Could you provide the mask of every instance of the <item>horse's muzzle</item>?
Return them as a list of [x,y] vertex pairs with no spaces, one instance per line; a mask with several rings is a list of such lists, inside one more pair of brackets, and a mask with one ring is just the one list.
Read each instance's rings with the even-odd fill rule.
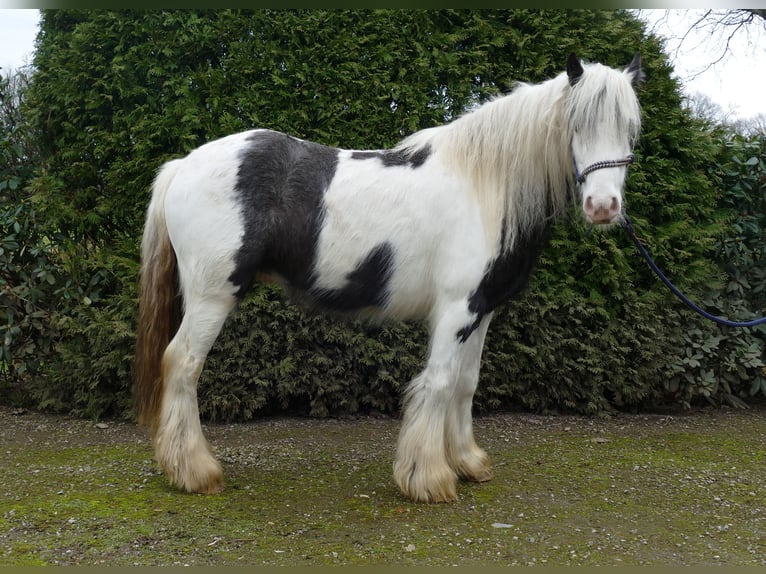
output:
[[621,210],[620,200],[615,196],[595,201],[590,197],[586,198],[583,208],[586,219],[589,223],[596,225],[600,225],[613,223],[620,216]]

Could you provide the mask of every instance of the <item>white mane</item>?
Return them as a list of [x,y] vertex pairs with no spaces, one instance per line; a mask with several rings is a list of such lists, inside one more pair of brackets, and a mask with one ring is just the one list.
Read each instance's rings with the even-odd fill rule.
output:
[[[413,150],[427,144],[451,166],[464,173],[467,180],[474,183],[473,191],[481,208],[488,240],[497,245],[503,235],[504,222],[508,229],[501,250],[510,250],[519,236],[532,231],[548,218],[558,216],[565,208],[569,190],[575,186],[571,146],[573,129],[595,131],[596,121],[605,122],[618,132],[629,137],[632,145],[640,128],[640,109],[632,87],[630,74],[598,64],[588,64],[575,87],[570,86],[566,72],[539,84],[521,83],[509,94],[494,99],[446,125],[420,131],[402,141],[397,148]],[[598,137],[598,133],[591,133],[588,137]]]

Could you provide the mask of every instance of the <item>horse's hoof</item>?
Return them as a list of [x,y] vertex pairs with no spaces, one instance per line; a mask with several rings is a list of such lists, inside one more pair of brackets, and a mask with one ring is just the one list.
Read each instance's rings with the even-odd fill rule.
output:
[[223,472],[220,463],[211,455],[207,451],[197,452],[193,461],[190,456],[171,463],[160,460],[160,467],[173,485],[183,492],[201,494],[215,494],[220,492],[224,489]]
[[394,476],[396,482],[403,494],[413,502],[428,503],[438,503],[451,502],[457,500],[457,475],[446,465],[438,471],[422,472],[417,465],[413,464],[410,468],[405,468],[401,465],[395,465]]
[[478,472],[469,474],[461,474],[461,478],[468,481],[475,482],[485,482],[489,481],[493,479],[493,472],[491,468],[487,467]]
[[181,488],[189,493],[204,494],[216,494],[221,492],[224,488],[223,475],[220,464],[213,458],[206,462],[205,468],[189,471],[186,476],[182,478]]
[[453,467],[460,479],[473,482],[485,482],[493,479],[493,472],[491,466],[489,457],[483,449],[477,447],[468,451],[461,459],[453,460]]

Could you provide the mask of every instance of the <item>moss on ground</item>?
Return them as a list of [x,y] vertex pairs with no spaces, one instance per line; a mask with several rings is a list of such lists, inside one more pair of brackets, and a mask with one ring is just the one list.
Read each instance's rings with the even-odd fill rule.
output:
[[0,415],[0,451],[6,456],[0,471],[0,565],[75,564],[144,565],[330,565],[334,564],[467,565],[547,564],[552,565],[690,564],[766,565],[766,484],[763,479],[766,445],[766,411],[709,411],[680,416],[617,416],[609,420],[512,414],[478,418],[475,432],[494,462],[495,480],[480,484],[461,483],[457,503],[436,505],[414,504],[402,498],[391,478],[398,420],[365,418],[341,420],[271,419],[250,424],[210,426],[206,431],[226,471],[226,491],[214,496],[185,495],[173,490],[157,470],[146,434],[132,425],[114,422],[101,429],[89,422],[1,410]]

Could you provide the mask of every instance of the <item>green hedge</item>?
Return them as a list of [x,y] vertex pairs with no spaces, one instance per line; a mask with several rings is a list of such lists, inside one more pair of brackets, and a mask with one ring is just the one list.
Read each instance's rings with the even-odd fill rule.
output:
[[[717,135],[722,143],[717,156],[709,163],[708,174],[722,191],[718,207],[727,220],[711,254],[719,265],[724,278],[721,284],[706,292],[702,302],[706,310],[736,321],[747,321],[766,315],[766,137],[745,137],[724,132]],[[669,363],[666,387],[680,403],[686,406],[699,399],[715,404],[725,403],[739,408],[766,397],[766,325],[747,328],[735,328],[718,325],[687,312],[685,318],[686,328],[680,331],[678,351]]]
[[[63,334],[44,360],[43,374],[21,379],[22,401],[55,410],[89,416],[129,416],[130,367],[134,340],[138,243],[151,180],[158,165],[213,138],[259,125],[327,144],[358,148],[388,147],[410,132],[448,121],[465,109],[511,87],[514,81],[541,81],[562,71],[568,52],[613,66],[624,66],[638,49],[642,54],[647,80],[639,92],[645,122],[627,187],[627,205],[636,226],[660,264],[692,295],[699,296],[729,279],[711,258],[730,212],[722,202],[727,157],[720,136],[706,129],[683,109],[679,87],[658,39],[646,34],[641,23],[625,10],[409,10],[110,11],[44,10],[35,63],[37,70],[27,97],[27,119],[35,131],[42,157],[25,192],[44,222],[39,234],[55,241],[54,264],[71,285],[72,299],[51,301],[50,323]],[[499,310],[488,335],[476,408],[483,411],[511,408],[592,413],[694,402],[705,388],[691,364],[683,365],[686,349],[698,344],[694,329],[703,328],[663,289],[620,232],[589,234],[575,214],[557,226],[525,296]],[[265,413],[292,412],[321,416],[357,412],[397,412],[403,384],[422,366],[427,341],[421,326],[400,324],[372,326],[307,315],[283,301],[273,287],[258,287],[227,323],[210,356],[199,385],[200,411],[209,420],[242,420]],[[709,168],[712,157],[721,161],[719,171]],[[707,394],[720,401],[726,389]],[[709,352],[710,368],[722,368]],[[738,385],[729,395],[744,396]]]

